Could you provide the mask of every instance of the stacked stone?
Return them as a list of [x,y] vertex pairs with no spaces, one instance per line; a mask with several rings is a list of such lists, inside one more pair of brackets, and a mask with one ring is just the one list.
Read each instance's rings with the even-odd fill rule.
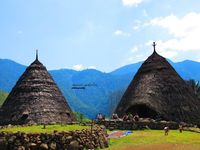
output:
[[81,150],[85,148],[88,149],[104,148],[108,147],[107,133],[103,129],[99,127],[95,127],[93,130],[87,129],[85,129],[81,131],[58,132],[51,133],[42,133],[38,134],[36,133],[32,133],[28,134],[19,132],[17,133],[11,133],[1,132],[0,135],[0,149],[3,150],[39,150],[37,149],[44,150]]
[[166,126],[167,126],[171,129],[177,129],[179,128],[179,124],[175,122],[171,121],[156,121],[152,119],[147,119],[147,118],[145,119],[139,119],[141,120],[136,122],[131,121],[115,120],[104,120],[106,121],[96,122],[99,124],[104,125],[107,129],[114,130],[118,129],[119,130],[135,130],[148,128],[151,129],[156,129],[161,130]]

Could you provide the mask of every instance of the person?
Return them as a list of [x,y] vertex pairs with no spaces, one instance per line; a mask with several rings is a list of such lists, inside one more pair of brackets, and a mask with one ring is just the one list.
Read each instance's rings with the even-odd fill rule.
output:
[[136,115],[135,114],[133,118],[135,121],[139,121],[139,115],[137,114]]
[[128,115],[125,114],[122,119],[124,120],[122,121],[127,121],[128,119]]
[[182,133],[183,129],[183,125],[179,125],[179,132]]
[[113,113],[112,118],[113,119],[119,119],[118,115],[115,113]]
[[129,114],[128,117],[128,121],[133,121],[134,119],[132,114]]
[[97,120],[99,121],[102,121],[103,117],[101,113],[100,112],[97,116]]
[[167,126],[164,127],[164,132],[165,136],[168,135],[169,131],[169,127]]

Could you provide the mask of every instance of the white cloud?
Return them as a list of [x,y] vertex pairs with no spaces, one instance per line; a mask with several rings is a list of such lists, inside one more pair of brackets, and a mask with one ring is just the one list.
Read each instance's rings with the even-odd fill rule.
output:
[[96,69],[96,66],[91,66],[87,67],[81,64],[76,64],[78,65],[75,65],[71,68],[77,71],[79,71],[87,69]]
[[145,17],[148,17],[148,14],[146,10],[144,8],[143,13],[144,18]]
[[145,55],[141,54],[136,54],[138,55],[134,55],[130,56],[127,60],[127,63],[135,63],[141,61],[145,59]]
[[[156,46],[157,44],[156,49],[156,51],[163,56],[167,58],[171,59],[175,58],[178,54],[177,50],[175,48],[171,49],[170,45],[174,45],[177,43],[173,41],[166,42],[166,41],[164,42],[160,40],[158,41],[156,41]],[[153,41],[151,40],[152,41],[148,41],[146,44],[146,46],[152,47],[152,51],[153,49],[152,45]]]
[[81,64],[76,64],[78,65],[74,65],[72,68],[75,70],[79,71],[84,69],[84,66]]
[[134,21],[133,30],[139,30],[143,25],[141,21],[140,20],[136,20]]
[[178,52],[174,51],[161,51],[160,53],[161,55],[167,57],[165,58],[171,59],[175,58],[178,54]]
[[140,4],[143,0],[122,0],[123,5],[128,7],[135,6],[137,7],[139,3]]
[[114,35],[119,36],[127,36],[125,37],[130,36],[130,33],[125,32],[121,30],[116,30],[114,33]]
[[139,25],[135,25],[134,27],[133,25],[133,30],[137,30],[141,27]]
[[139,47],[135,46],[131,49],[131,53],[135,53],[138,52],[138,48]]
[[88,67],[86,68],[88,69],[97,69],[96,66],[90,66]]
[[[164,50],[166,49],[170,50],[187,51],[191,51],[191,50],[195,51],[200,50],[200,46],[199,42],[200,36],[200,13],[195,13],[193,12],[186,15],[181,18],[176,17],[178,16],[172,15],[161,18],[156,18],[151,21],[150,21],[149,25],[162,27],[163,28],[168,30],[169,32],[173,37],[173,38],[163,41],[159,41],[160,46],[158,46]],[[173,54],[174,56],[175,54],[175,53]],[[171,55],[172,56],[172,52]]]
[[143,53],[140,48],[141,48],[141,45],[136,45],[138,46],[132,46],[134,47],[130,49],[129,55],[125,61],[125,64],[130,63],[136,63],[137,62],[145,59],[146,54]]

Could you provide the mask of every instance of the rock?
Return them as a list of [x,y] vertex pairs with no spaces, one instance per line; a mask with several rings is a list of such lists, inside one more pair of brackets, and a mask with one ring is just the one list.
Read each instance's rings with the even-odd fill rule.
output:
[[68,136],[64,139],[68,140],[72,140],[73,137],[72,136]]
[[114,127],[109,127],[109,130],[112,131],[114,130]]
[[49,144],[49,148],[52,150],[56,150],[56,143],[53,142]]
[[46,133],[36,133],[32,134],[32,133],[27,134],[19,132],[17,133],[9,133],[1,132],[0,135],[0,150],[6,149],[21,150],[58,150],[62,149],[77,150],[86,148],[89,149],[94,149],[107,147],[108,143],[108,140],[106,136],[106,132],[104,132],[102,128],[94,126],[92,133],[90,129],[85,129],[81,131],[77,131],[59,132],[55,131],[55,132],[50,134]]
[[83,145],[79,145],[79,149],[84,149],[84,146]]
[[79,150],[79,143],[78,142],[74,140],[75,141],[71,141],[69,145],[69,150]]
[[48,150],[48,145],[44,143],[43,142],[40,146],[40,149],[43,150]]
[[162,123],[166,124],[168,122],[164,120],[160,121],[160,123]]
[[19,146],[17,150],[25,150],[25,147],[23,146]]
[[34,143],[31,143],[27,146],[34,147],[38,145]]
[[105,146],[103,142],[101,140],[100,143],[100,147],[101,149],[105,148]]

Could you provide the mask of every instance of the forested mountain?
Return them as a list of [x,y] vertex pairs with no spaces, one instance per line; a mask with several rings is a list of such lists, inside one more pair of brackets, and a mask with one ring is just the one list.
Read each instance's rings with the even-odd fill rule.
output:
[[[94,118],[96,114],[100,112],[109,115],[111,112],[111,108],[115,107],[120,98],[127,87],[140,66],[141,66],[142,62],[137,63],[124,66],[109,73],[105,73],[97,70],[91,69],[81,71],[77,71],[68,69],[54,70],[50,71],[50,73],[58,85],[64,95],[68,101],[73,110],[85,114],[87,117]],[[0,75],[0,89],[8,93],[9,93],[22,73],[26,70],[26,66],[17,63],[11,60],[5,59],[0,59],[0,66],[1,70]],[[174,67],[179,74],[186,80],[190,79],[194,79],[200,81],[200,63],[188,60],[176,63],[169,61]]]

